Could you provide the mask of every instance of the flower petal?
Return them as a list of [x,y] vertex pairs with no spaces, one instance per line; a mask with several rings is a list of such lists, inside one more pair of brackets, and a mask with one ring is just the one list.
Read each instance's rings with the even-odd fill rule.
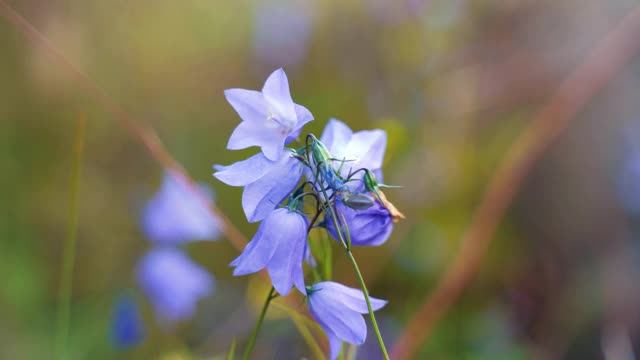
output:
[[340,353],[342,346],[342,341],[331,329],[323,327],[323,331],[324,330],[328,340],[330,348],[330,358],[331,360],[335,360],[338,356]]
[[173,323],[180,320],[190,318],[195,312],[197,301],[201,298],[212,294],[215,285],[213,277],[204,269],[194,262],[181,251],[171,247],[150,250],[138,263],[136,273],[137,280],[152,304],[158,319],[164,323]]
[[263,153],[259,153],[245,160],[239,161],[227,166],[213,165],[218,171],[212,175],[224,183],[233,186],[245,186],[257,180],[266,174],[274,166],[275,162],[266,158]]
[[270,231],[267,221],[261,224],[253,238],[238,257],[230,263],[231,266],[236,266],[233,272],[233,276],[241,276],[257,272],[266,267],[273,257],[278,246],[278,237],[269,236],[271,229]]
[[274,115],[287,123],[291,123],[296,124],[296,113],[293,101],[290,94],[288,79],[282,68],[281,68],[274,71],[266,80],[262,90],[262,94],[267,101],[271,110],[275,113]]
[[285,141],[285,145],[296,139],[300,134],[305,124],[313,120],[313,116],[308,109],[298,104],[294,104],[295,106],[295,110],[297,118],[297,123],[291,134],[290,133]]
[[333,298],[331,293],[325,292],[325,296],[319,296],[325,289],[319,286],[309,297],[309,309],[314,318],[325,328],[329,328],[332,331],[340,338],[347,342],[354,344],[361,344],[365,341],[367,332],[366,324],[361,314],[348,308],[343,306],[339,301]]
[[346,124],[339,120],[334,118],[331,118],[326,125],[320,138],[320,140],[328,149],[334,158],[342,159],[345,153],[348,144],[353,134],[350,128]]
[[255,123],[262,123],[269,116],[267,102],[261,92],[243,89],[228,89],[224,91],[224,93],[227,100],[236,111],[243,121]]
[[287,150],[283,154],[277,164],[265,175],[258,180],[246,186],[243,192],[242,201],[242,205],[249,222],[261,221],[268,216],[270,212],[288,196],[298,183],[302,174],[303,167],[299,160],[291,156],[291,152]]
[[288,294],[294,284],[301,292],[305,292],[303,269],[302,267],[306,237],[307,223],[305,218],[299,214],[283,208],[275,210],[273,214],[268,217],[269,222],[269,226],[274,237],[280,240],[273,258],[269,262],[267,268],[274,287],[280,295],[285,296]]
[[235,129],[230,137],[227,145],[227,149],[234,150],[244,149],[253,146],[259,146],[266,157],[271,160],[277,160],[283,152],[284,138],[277,127],[268,126],[266,121],[258,124],[244,121],[240,123]]
[[354,171],[360,168],[366,168],[373,170],[381,168],[386,148],[386,132],[382,130],[377,129],[375,130],[365,130],[354,133],[350,140],[345,152],[347,156],[358,160],[354,164],[350,164]]
[[[317,284],[318,286],[327,291],[327,294],[331,294],[331,298],[335,301],[340,303],[350,309],[357,312],[364,314],[368,313],[368,307],[367,307],[363,292],[359,289],[351,288],[335,282],[328,281]],[[377,299],[370,296],[370,300],[373,311],[377,311],[383,307],[388,303],[386,300]]]

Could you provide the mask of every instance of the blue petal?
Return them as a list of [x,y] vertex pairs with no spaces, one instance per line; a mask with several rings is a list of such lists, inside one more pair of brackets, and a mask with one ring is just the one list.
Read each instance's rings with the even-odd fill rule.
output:
[[241,276],[257,272],[266,267],[269,262],[273,257],[278,246],[277,238],[269,236],[272,230],[268,227],[270,222],[266,221],[261,224],[253,238],[238,257],[230,263],[231,266],[236,266],[233,272],[233,276]]
[[213,165],[218,171],[212,175],[224,183],[233,186],[245,186],[255,181],[265,175],[265,174],[277,163],[266,158],[263,153],[259,153],[245,160],[237,162],[227,166]]
[[295,108],[297,119],[297,123],[296,128],[294,128],[292,132],[285,141],[285,145],[296,139],[300,134],[305,124],[313,120],[313,116],[308,109],[300,105],[295,104]]
[[[393,229],[393,221],[391,215],[388,210],[381,205],[379,201],[375,201],[373,206],[365,210],[353,210],[340,203],[336,206],[336,210],[343,216],[347,223],[350,232],[352,245],[357,246],[377,246],[385,243],[391,234]],[[335,230],[333,222],[326,222],[327,231],[337,240],[339,239]]]
[[328,122],[321,136],[320,140],[327,148],[334,157],[338,159],[342,159],[348,144],[353,134],[350,128],[346,124],[339,120],[332,118]]
[[331,360],[335,360],[338,356],[340,353],[342,346],[342,341],[331,329],[323,327],[323,329],[325,332],[329,343],[330,349],[330,358]]
[[243,121],[255,123],[262,123],[268,118],[268,109],[267,102],[262,94],[257,91],[242,89],[227,89],[224,93],[227,100],[236,111]]
[[295,126],[297,122],[296,113],[293,101],[290,94],[288,79],[282,68],[281,68],[274,71],[266,80],[262,90],[262,94],[269,104],[269,108],[273,111],[275,116],[286,123]]
[[365,130],[357,132],[353,134],[345,151],[345,157],[359,160],[351,164],[354,170],[361,168],[366,168],[373,170],[381,168],[386,148],[386,133],[382,130],[377,129],[375,130]]
[[167,172],[164,177],[163,183],[160,189],[149,201],[144,207],[141,219],[143,230],[148,239],[155,242],[165,244],[172,244],[195,240],[216,239],[219,235],[219,229],[222,223],[211,211],[205,202],[212,199],[212,194],[209,189],[202,187],[199,194],[179,178],[180,175]]
[[197,300],[210,295],[214,292],[214,279],[207,271],[195,263],[187,256],[177,249],[168,247],[151,250],[141,259],[137,267],[136,276],[138,282],[152,304],[158,319],[161,323],[169,324],[192,317],[196,309]]
[[125,295],[118,298],[114,305],[111,321],[111,340],[116,347],[123,349],[130,348],[140,343],[144,338],[145,330],[138,306],[135,300],[132,296]]
[[294,284],[299,291],[305,293],[304,277],[302,264],[304,259],[304,249],[306,241],[307,229],[307,222],[305,217],[295,212],[282,208],[274,211],[265,221],[269,221],[270,234],[268,236],[275,239],[271,241],[279,243],[273,258],[269,262],[267,268],[274,287],[280,295],[285,296],[288,294]]
[[316,291],[311,294],[308,298],[309,304],[309,309],[314,318],[319,322],[322,327],[327,328],[334,332],[338,337],[347,342],[354,344],[362,344],[366,338],[367,330],[365,322],[361,314],[346,307],[328,291],[322,287],[322,283],[315,285]]
[[242,201],[242,205],[249,222],[253,222],[260,221],[267,217],[272,210],[288,196],[298,183],[302,174],[303,167],[299,160],[291,156],[291,152],[287,150],[283,154],[277,164],[265,175],[258,180],[246,186],[243,192]]
[[282,134],[280,128],[269,126],[267,121],[259,123],[244,122],[240,123],[233,132],[230,137],[227,145],[227,149],[232,150],[236,150],[243,149],[254,146],[259,146],[266,157],[271,160],[277,160],[283,152],[284,142],[287,134]]
[[[332,300],[354,311],[364,314],[368,313],[368,309],[366,303],[363,292],[359,289],[351,288],[335,282],[328,281],[317,284],[320,289],[320,287],[327,292],[323,295],[328,296],[329,293],[332,299]],[[377,311],[386,305],[387,301],[375,298],[370,296],[370,300],[373,311]]]

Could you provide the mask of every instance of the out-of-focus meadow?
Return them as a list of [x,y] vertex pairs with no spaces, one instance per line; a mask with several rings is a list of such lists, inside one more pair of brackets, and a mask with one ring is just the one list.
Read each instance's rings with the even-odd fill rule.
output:
[[[266,288],[258,276],[233,277],[228,263],[239,254],[223,235],[218,241],[193,242],[184,246],[192,259],[216,276],[216,292],[200,301],[193,318],[169,329],[159,325],[135,278],[136,263],[151,246],[140,228],[140,210],[161,184],[164,170],[110,108],[111,101],[124,109],[137,123],[152,126],[164,146],[194,180],[206,184],[215,194],[215,204],[249,240],[258,224],[248,224],[241,208],[241,189],[222,184],[211,176],[213,164],[228,164],[253,154],[256,150],[226,151],[227,139],[240,119],[222,95],[227,88],[260,89],[268,74],[282,66],[288,75],[294,101],[307,107],[316,118],[304,130],[319,135],[330,117],[338,118],[356,130],[381,128],[389,135],[384,167],[386,183],[403,186],[385,193],[408,218],[397,224],[389,241],[380,247],[355,249],[371,294],[390,301],[377,315],[389,348],[402,336],[421,338],[415,359],[632,359],[640,343],[640,136],[640,58],[632,58],[601,79],[593,78],[623,51],[634,52],[635,46],[599,46],[612,32],[639,31],[637,2],[628,0],[502,1],[492,0],[244,1],[1,1],[0,34],[0,359],[44,359],[53,358],[63,247],[68,231],[74,136],[79,118],[87,119],[79,191],[79,221],[70,318],[69,359],[224,359],[234,337],[242,350],[254,324]],[[256,344],[255,359],[294,359],[314,357],[293,322],[283,311],[270,311]],[[458,256],[469,257],[468,280],[445,296],[452,304],[439,310],[431,331],[422,340],[420,332],[403,333]],[[110,334],[114,304],[125,295],[140,305],[145,328],[143,342],[130,349],[117,349]],[[499,192],[516,195],[503,215],[484,202],[486,190],[502,164],[530,149],[539,151],[524,168],[522,181],[504,182]],[[569,124],[549,146],[531,147],[519,136],[544,117]],[[488,231],[488,249],[471,247],[473,254],[460,254],[462,241],[473,221],[498,222],[496,232]],[[7,3],[47,38],[52,46],[42,46],[10,20]],[[337,282],[358,286],[348,262],[337,249],[333,274]],[[595,57],[596,66],[554,98],[563,82]],[[372,330],[357,358],[374,359],[380,357]],[[59,52],[91,79],[89,87],[53,54]],[[600,83],[582,105],[571,97],[593,88],[593,82]],[[109,99],[96,97],[90,86],[101,88]],[[539,112],[551,101],[559,103],[545,115]],[[495,219],[476,218],[485,212],[497,214]]]

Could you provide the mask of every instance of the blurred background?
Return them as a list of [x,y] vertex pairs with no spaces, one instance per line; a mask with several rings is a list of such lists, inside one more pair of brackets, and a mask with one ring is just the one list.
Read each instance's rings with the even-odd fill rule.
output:
[[[241,189],[226,186],[212,177],[212,164],[228,164],[253,154],[256,150],[226,151],[226,141],[240,119],[222,95],[225,88],[260,89],[268,74],[282,66],[287,73],[294,101],[307,107],[316,118],[304,130],[319,135],[330,117],[339,118],[356,130],[382,128],[389,134],[384,167],[385,182],[404,186],[386,194],[408,218],[397,225],[389,241],[381,247],[356,249],[372,294],[390,302],[378,315],[387,343],[392,343],[435,287],[456,253],[488,182],[510,147],[565,78],[582,63],[593,48],[639,4],[630,0],[477,0],[320,0],[46,1],[24,0],[7,2],[130,114],[151,124],[166,147],[194,179],[214,190],[216,204],[249,239],[258,227],[247,223],[241,208]],[[216,277],[216,292],[200,301],[193,317],[168,330],[158,324],[135,279],[136,264],[151,246],[140,229],[140,211],[162,183],[163,170],[140,143],[43,47],[34,46],[6,18],[0,18],[0,337],[0,359],[46,359],[52,357],[61,262],[66,231],[75,126],[80,116],[88,119],[79,195],[79,226],[70,323],[70,359],[223,359],[235,337],[241,350],[252,328],[265,290],[255,276],[233,278],[228,264],[239,252],[224,239],[191,243],[183,247],[194,261]],[[569,127],[533,167],[500,225],[474,279],[436,326],[415,359],[633,359],[640,341],[640,188],[640,59],[633,59],[573,119]],[[313,356],[287,315],[272,310],[256,344],[255,359],[299,359]],[[112,340],[111,331],[115,304],[125,295],[136,300],[145,326],[141,343],[124,349]],[[334,279],[352,286],[358,285],[348,263],[336,252]],[[358,359],[379,359],[373,332],[358,353]]]

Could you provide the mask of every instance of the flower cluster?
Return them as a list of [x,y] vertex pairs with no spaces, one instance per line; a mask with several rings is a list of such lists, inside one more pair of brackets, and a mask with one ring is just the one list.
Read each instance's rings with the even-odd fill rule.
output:
[[[148,202],[142,211],[141,226],[144,234],[153,246],[139,261],[136,267],[136,278],[138,286],[142,289],[152,306],[158,322],[164,326],[169,326],[179,321],[188,319],[194,314],[198,300],[213,293],[215,281],[211,274],[190,259],[188,255],[180,249],[179,245],[196,240],[215,240],[219,235],[219,221],[210,211],[199,194],[207,197],[212,201],[212,193],[203,186],[198,194],[190,188],[180,174],[166,172],[160,189]],[[126,348],[141,342],[144,332],[137,305],[131,296],[124,296],[117,301],[113,310],[111,336],[115,345],[121,348]]]
[[319,139],[310,133],[295,147],[288,147],[298,138],[304,125],[314,119],[308,109],[293,102],[287,77],[282,69],[278,69],[268,77],[261,92],[241,89],[225,90],[225,96],[242,120],[230,137],[227,148],[231,150],[259,147],[260,152],[244,160],[226,166],[214,165],[216,178],[229,185],[243,187],[242,207],[249,222],[261,222],[256,234],[239,257],[231,262],[236,276],[250,274],[266,269],[278,294],[285,296],[294,287],[306,296],[310,312],[327,334],[333,360],[339,354],[342,340],[356,345],[364,342],[367,330],[362,314],[369,313],[375,319],[372,312],[383,307],[387,302],[369,297],[365,292],[323,279],[314,271],[314,285],[305,285],[304,259],[313,267],[318,254],[311,254],[308,236],[313,227],[323,227],[350,254],[352,246],[376,246],[387,242],[395,222],[403,216],[387,199],[381,189],[386,186],[378,181],[382,176],[382,166],[386,145],[386,132],[379,130],[353,132],[345,123],[335,119],[330,119]]

